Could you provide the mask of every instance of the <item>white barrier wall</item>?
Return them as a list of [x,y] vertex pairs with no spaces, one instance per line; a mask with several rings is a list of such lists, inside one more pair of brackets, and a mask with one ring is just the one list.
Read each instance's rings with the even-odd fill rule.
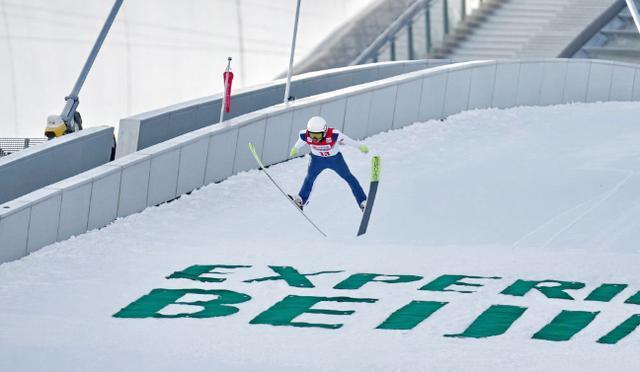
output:
[[63,136],[12,154],[0,158],[0,203],[6,202],[46,186],[104,164],[110,161],[113,143],[113,127],[93,127]]
[[22,197],[0,206],[0,263],[16,259],[49,244],[108,224],[117,217],[124,217],[169,200],[206,184],[221,181],[236,173],[257,167],[246,146],[252,141],[267,164],[285,161],[299,131],[311,116],[319,114],[326,116],[331,124],[357,139],[417,122],[443,118],[468,109],[525,105],[547,105],[573,102],[618,101],[638,100],[640,96],[640,66],[606,61],[557,59],[529,61],[483,61],[460,63],[414,72],[303,99],[287,105],[279,105],[235,118],[220,125],[203,128],[146,149]]
[[[197,129],[214,124],[219,122],[222,94],[210,97],[198,99],[126,118],[120,120],[117,154],[118,158],[179,136]],[[352,66],[304,74],[292,77],[291,93],[298,99],[382,79],[409,72],[452,63],[448,60],[435,60],[401,61]],[[285,88],[285,78],[262,85],[233,92],[231,111],[225,114],[226,120],[274,105],[282,102]]]

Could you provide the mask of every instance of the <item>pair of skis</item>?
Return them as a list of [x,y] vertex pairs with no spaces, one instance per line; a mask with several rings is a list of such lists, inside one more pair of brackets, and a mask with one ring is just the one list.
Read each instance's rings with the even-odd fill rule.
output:
[[[367,201],[358,231],[357,236],[365,234],[367,229],[376,196],[380,175],[380,157],[375,155],[372,159],[371,179]],[[253,144],[249,142],[249,149],[261,169],[264,173],[275,186],[319,233],[326,237],[327,236],[295,203],[266,170],[264,165]]]

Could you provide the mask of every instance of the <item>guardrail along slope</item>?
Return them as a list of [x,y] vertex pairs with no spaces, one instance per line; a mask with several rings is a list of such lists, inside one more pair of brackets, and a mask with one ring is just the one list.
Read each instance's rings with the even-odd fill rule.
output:
[[0,206],[0,262],[16,259],[47,245],[107,224],[119,217],[123,217],[172,199],[207,184],[221,181],[239,172],[255,168],[255,162],[247,149],[248,142],[253,142],[267,165],[287,160],[289,149],[296,139],[297,133],[311,116],[322,115],[335,127],[356,138],[363,138],[378,133],[433,119],[440,119],[466,110],[495,107],[500,108],[528,105],[549,105],[573,102],[628,101],[640,99],[640,66],[606,61],[556,59],[551,60],[499,61],[480,61],[455,64],[417,71],[302,99],[287,105],[281,104],[232,119],[222,124],[200,129],[119,159],[80,175],[29,194]]

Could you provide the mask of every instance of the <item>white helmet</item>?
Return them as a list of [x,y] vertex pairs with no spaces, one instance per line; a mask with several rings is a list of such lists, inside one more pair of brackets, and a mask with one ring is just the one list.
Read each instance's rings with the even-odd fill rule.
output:
[[317,133],[323,133],[327,131],[327,124],[326,120],[319,116],[315,116],[311,118],[310,118],[307,124],[307,130],[308,132]]

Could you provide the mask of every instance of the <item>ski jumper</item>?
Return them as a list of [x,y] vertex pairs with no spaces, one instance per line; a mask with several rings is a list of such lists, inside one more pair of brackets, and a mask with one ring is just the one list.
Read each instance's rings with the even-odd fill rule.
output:
[[332,128],[328,128],[325,136],[320,142],[313,142],[306,130],[300,131],[299,137],[294,146],[298,150],[306,144],[310,147],[311,157],[305,179],[298,195],[305,204],[308,200],[314,183],[319,174],[326,169],[330,169],[335,172],[348,183],[356,200],[359,205],[367,199],[366,195],[355,176],[351,173],[337,145],[347,145],[355,147],[359,147],[360,143],[350,138],[338,130]]

